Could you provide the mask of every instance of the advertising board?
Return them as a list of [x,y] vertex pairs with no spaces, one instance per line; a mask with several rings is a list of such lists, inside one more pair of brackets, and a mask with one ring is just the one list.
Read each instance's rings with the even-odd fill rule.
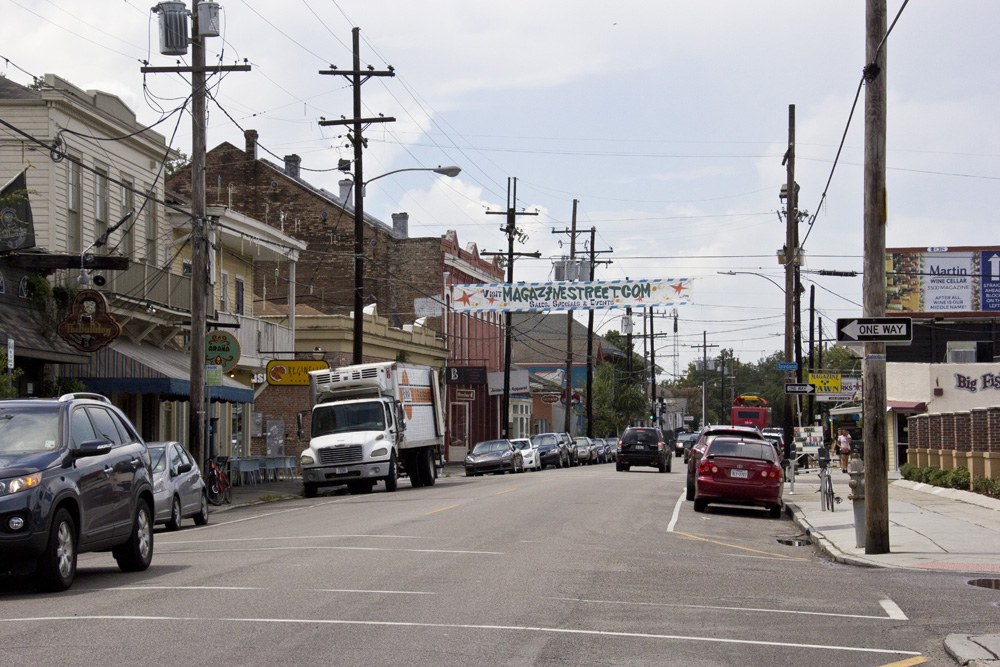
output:
[[891,248],[886,250],[886,315],[908,315],[973,317],[984,313],[1000,313],[1000,246],[959,247]]

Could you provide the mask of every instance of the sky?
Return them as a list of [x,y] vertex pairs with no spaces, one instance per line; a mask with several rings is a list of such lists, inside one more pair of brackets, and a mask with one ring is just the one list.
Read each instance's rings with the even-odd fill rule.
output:
[[[249,62],[253,71],[213,78],[207,145],[243,144],[243,129],[257,129],[263,158],[299,154],[307,181],[337,193],[337,160],[354,156],[340,127],[321,127],[318,121],[352,115],[352,92],[344,77],[319,75],[332,66],[350,69],[352,28],[360,28],[362,65],[395,70],[396,77],[372,77],[363,86],[364,115],[395,117],[365,130],[364,179],[396,169],[457,164],[463,171],[456,179],[418,172],[391,175],[367,186],[365,211],[388,222],[394,212],[409,212],[411,236],[438,236],[453,228],[463,246],[474,241],[482,251],[506,250],[501,217],[486,212],[506,210],[509,179],[517,178],[517,209],[539,213],[517,218],[528,239],[517,251],[540,251],[543,258],[517,260],[516,280],[551,280],[552,259],[569,252],[567,230],[577,203],[578,252],[595,227],[597,246],[613,264],[598,268],[597,279],[693,278],[692,303],[677,308],[678,335],[657,339],[657,360],[667,380],[702,354],[702,340],[751,364],[784,348],[784,276],[776,256],[786,237],[779,191],[786,178],[789,105],[795,105],[799,205],[811,215],[799,228],[804,244],[803,285],[815,288],[815,304],[827,340],[835,335],[835,319],[862,315],[864,93],[847,126],[865,62],[865,3],[860,0],[681,1],[509,0],[501,4],[463,0],[221,0],[223,35],[208,40],[208,62]],[[992,0],[937,0],[888,3],[889,22],[900,16],[887,41],[887,247],[1000,246],[994,200],[1000,183],[1000,75],[995,27],[1000,24],[1000,4]],[[191,88],[177,75],[141,75],[141,65],[173,66],[178,57],[159,55],[157,19],[148,0],[0,0],[0,73],[22,84],[52,72],[85,89],[98,89],[117,95],[148,125],[181,104]],[[172,146],[190,154],[190,118],[179,123]],[[619,310],[597,312],[600,331],[621,327]],[[858,271],[856,278],[818,276],[823,270]],[[667,312],[656,320],[656,332],[673,332]],[[177,116],[156,127],[171,136]]]

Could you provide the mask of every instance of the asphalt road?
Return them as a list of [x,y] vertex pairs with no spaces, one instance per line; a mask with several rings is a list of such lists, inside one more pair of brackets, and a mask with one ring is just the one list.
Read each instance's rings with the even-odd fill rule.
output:
[[404,481],[397,492],[358,496],[332,495],[240,508],[213,515],[210,526],[156,533],[153,565],[143,574],[120,574],[110,554],[81,555],[77,582],[67,594],[40,595],[18,580],[0,580],[0,664],[87,665],[429,665],[827,665],[950,664],[940,644],[949,632],[996,632],[1000,615],[998,592],[967,586],[968,575],[865,569],[828,563],[810,546],[790,545],[797,533],[788,519],[769,519],[765,510],[711,507],[700,515],[683,499],[684,475],[680,464],[669,475],[642,468],[619,474],[611,464],[476,478],[443,476],[433,488],[413,489]]

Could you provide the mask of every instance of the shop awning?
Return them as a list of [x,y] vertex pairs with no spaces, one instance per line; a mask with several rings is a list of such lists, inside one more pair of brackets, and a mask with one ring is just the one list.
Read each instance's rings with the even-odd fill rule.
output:
[[[190,358],[187,354],[174,350],[158,348],[151,345],[120,339],[91,355],[90,363],[67,368],[64,375],[81,380],[89,391],[105,394],[118,393],[150,393],[178,399],[188,399],[190,395]],[[223,375],[223,385],[206,388],[211,400],[241,403],[253,403],[253,390]]]
[[57,363],[79,363],[87,361],[88,355],[76,350],[58,337],[46,337],[34,320],[34,313],[28,309],[5,304],[0,310],[0,342],[6,351],[6,341],[8,337],[15,341],[15,361],[22,357]]
[[920,401],[911,401],[887,400],[887,409],[891,411],[910,412],[922,412],[926,411],[926,402]]

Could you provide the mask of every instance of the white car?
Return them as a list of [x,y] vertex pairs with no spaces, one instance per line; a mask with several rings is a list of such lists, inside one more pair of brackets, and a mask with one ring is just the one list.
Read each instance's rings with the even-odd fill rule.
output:
[[533,445],[530,439],[513,439],[511,441],[517,449],[521,451],[523,462],[524,470],[541,470],[541,458],[539,455],[537,445]]

